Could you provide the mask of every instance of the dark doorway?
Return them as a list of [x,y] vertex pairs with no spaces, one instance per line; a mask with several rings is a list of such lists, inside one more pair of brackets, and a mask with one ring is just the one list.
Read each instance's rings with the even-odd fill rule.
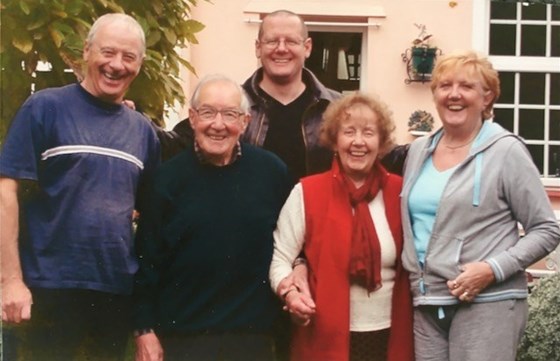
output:
[[324,85],[330,88],[341,92],[346,91],[354,91],[359,89],[361,69],[360,65],[361,61],[362,33],[330,32],[309,32],[313,42],[312,52],[309,58],[306,62],[306,67],[314,73]]

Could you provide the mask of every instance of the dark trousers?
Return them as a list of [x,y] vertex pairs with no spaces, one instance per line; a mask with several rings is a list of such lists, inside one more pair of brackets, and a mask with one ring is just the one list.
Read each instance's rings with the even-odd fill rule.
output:
[[386,361],[387,359],[388,342],[390,333],[390,329],[382,329],[384,330],[365,332],[350,332],[350,361]]
[[275,361],[273,338],[267,335],[235,333],[225,333],[223,334],[215,334],[185,335],[169,336],[161,335],[160,339],[164,352],[164,361]]
[[76,290],[42,289],[31,289],[33,300],[31,320],[17,325],[3,326],[4,361],[71,361],[120,361],[124,359],[131,331],[131,297],[86,290]]

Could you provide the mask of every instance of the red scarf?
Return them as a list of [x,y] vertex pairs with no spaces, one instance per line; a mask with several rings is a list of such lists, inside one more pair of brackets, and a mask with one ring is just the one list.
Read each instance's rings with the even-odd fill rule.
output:
[[378,236],[369,209],[369,204],[376,196],[380,189],[382,189],[386,183],[388,178],[387,172],[377,160],[368,175],[365,182],[361,187],[357,188],[347,175],[343,174],[344,185],[348,193],[351,204],[354,210],[352,221],[352,240],[350,254],[350,280],[364,286],[370,293],[382,287],[381,272],[381,249]]

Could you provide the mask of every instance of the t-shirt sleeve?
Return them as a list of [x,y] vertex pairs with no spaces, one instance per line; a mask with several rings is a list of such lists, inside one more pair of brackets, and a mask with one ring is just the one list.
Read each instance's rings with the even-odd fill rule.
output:
[[16,179],[24,179],[37,180],[38,166],[45,141],[45,127],[42,123],[42,105],[32,95],[23,105],[18,111],[11,125],[0,153],[0,175]]

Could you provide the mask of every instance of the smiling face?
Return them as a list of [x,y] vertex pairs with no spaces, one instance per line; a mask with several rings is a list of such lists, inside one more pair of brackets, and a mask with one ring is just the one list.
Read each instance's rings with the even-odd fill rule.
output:
[[[199,91],[196,109],[192,108],[189,111],[189,120],[194,132],[195,140],[201,151],[207,160],[214,165],[221,166],[229,164],[232,158],[234,149],[241,135],[247,126],[250,116],[246,114],[239,115],[241,102],[241,94],[238,88],[230,82],[223,80],[215,80],[204,84]],[[239,116],[235,119],[222,115],[228,110],[232,113],[236,112]],[[209,111],[213,112],[215,110],[219,111],[214,117],[204,116]]]
[[304,65],[305,59],[309,57],[311,52],[311,39],[305,36],[302,22],[297,16],[286,14],[279,14],[266,17],[263,21],[261,29],[260,37],[256,42],[256,55],[260,60],[264,70],[264,78],[278,84],[286,84],[297,81],[301,81],[301,76]]
[[130,25],[122,21],[117,20],[103,23],[98,29],[91,41],[85,44],[83,57],[87,65],[87,72],[82,85],[88,92],[104,101],[112,103],[118,103],[122,102],[124,95],[139,72],[143,61],[143,43],[137,32],[132,30]]
[[346,110],[346,118],[340,121],[340,126],[337,134],[335,150],[338,154],[341,166],[346,175],[358,186],[362,185],[371,169],[377,158],[380,144],[380,138],[378,128],[378,117],[376,113],[364,104],[357,103]]
[[467,67],[457,67],[449,70],[441,76],[433,91],[433,95],[436,108],[444,127],[462,129],[471,129],[483,120],[482,114],[493,98],[492,92],[486,89],[481,76]]

